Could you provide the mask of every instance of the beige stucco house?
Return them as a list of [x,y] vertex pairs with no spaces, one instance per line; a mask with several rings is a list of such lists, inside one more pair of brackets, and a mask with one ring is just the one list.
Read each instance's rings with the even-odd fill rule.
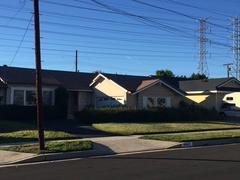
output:
[[[178,108],[181,101],[183,101],[191,104],[194,103],[207,108],[213,108],[220,110],[222,104],[227,103],[235,104],[238,107],[240,107],[240,82],[234,78],[222,78],[203,80],[188,80],[177,78],[159,78],[155,76],[136,76],[101,73],[89,73],[47,70],[42,70],[43,92],[43,102],[47,105],[55,105],[54,92],[56,88],[63,87],[67,89],[69,96],[68,104],[70,114],[76,111],[79,111],[87,107],[120,106],[124,106],[135,109],[138,109],[154,107],[173,107]],[[0,66],[0,104],[14,104],[18,105],[31,106],[35,104],[35,73],[33,69],[21,68],[4,66]]]

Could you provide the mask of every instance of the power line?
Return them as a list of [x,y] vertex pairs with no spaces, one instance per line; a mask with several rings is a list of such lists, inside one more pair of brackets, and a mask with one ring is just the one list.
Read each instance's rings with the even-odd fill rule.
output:
[[9,66],[10,64],[11,66],[14,61],[21,47],[27,33],[29,28],[32,21],[33,16],[30,17],[32,18],[30,18],[26,29],[24,33],[18,46],[15,53],[14,54],[14,55],[9,64]]

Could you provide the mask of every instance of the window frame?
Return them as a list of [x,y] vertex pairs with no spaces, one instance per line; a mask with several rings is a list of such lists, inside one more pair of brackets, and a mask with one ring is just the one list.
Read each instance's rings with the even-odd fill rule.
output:
[[[14,102],[14,91],[17,90],[24,91],[24,102],[22,106],[34,106],[35,104],[30,105],[26,103],[28,102],[26,100],[27,96],[26,98],[27,94],[27,91],[34,91],[35,93],[36,89],[32,87],[11,87],[11,89],[10,104],[15,105]],[[48,91],[51,92],[52,95],[51,100],[51,105],[45,105],[48,106],[53,106],[55,103],[55,88],[43,88],[42,90],[42,95],[44,94],[43,92],[47,91],[48,93]]]

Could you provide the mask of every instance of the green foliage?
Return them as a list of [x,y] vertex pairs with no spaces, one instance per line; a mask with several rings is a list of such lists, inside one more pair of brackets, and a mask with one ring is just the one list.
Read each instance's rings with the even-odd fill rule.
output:
[[64,88],[57,88],[55,91],[55,107],[56,113],[58,118],[61,118],[66,119],[67,115],[68,107],[68,93],[66,89]]
[[[0,105],[0,120],[11,120],[21,122],[36,122],[36,106],[27,106],[9,105]],[[44,119],[57,119],[57,113],[54,106],[44,106],[43,109],[43,113]]]
[[167,70],[157,70],[156,72],[156,76],[161,77],[175,77],[174,73],[170,70],[166,69]]
[[208,79],[208,78],[205,74],[193,73],[190,78],[191,79],[195,80]]
[[199,121],[216,120],[220,119],[218,113],[214,110],[210,110],[202,108],[197,106],[191,105],[181,105],[181,108],[158,108],[152,109],[136,110],[120,107],[122,108],[113,108],[91,109],[86,109],[80,112],[75,113],[75,117],[80,123],[84,124],[88,124],[106,122],[155,122],[178,121]]

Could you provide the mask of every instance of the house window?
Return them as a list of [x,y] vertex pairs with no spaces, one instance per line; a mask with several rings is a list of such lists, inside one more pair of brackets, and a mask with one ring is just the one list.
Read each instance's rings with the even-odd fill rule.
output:
[[43,104],[46,105],[50,106],[54,103],[52,103],[53,96],[53,92],[51,91],[43,91]]
[[13,99],[13,104],[18,105],[24,105],[24,90],[14,90]]
[[167,103],[166,98],[157,98],[157,106],[160,107],[166,107],[167,105]]
[[226,97],[227,101],[233,101],[233,97],[227,97],[227,99]]
[[36,95],[35,91],[31,90],[27,90],[26,93],[26,102],[25,100],[26,104],[26,105],[31,106],[36,104]]
[[144,97],[143,100],[143,106],[146,108],[158,107],[163,108],[167,108],[171,107],[171,98],[169,97]]

